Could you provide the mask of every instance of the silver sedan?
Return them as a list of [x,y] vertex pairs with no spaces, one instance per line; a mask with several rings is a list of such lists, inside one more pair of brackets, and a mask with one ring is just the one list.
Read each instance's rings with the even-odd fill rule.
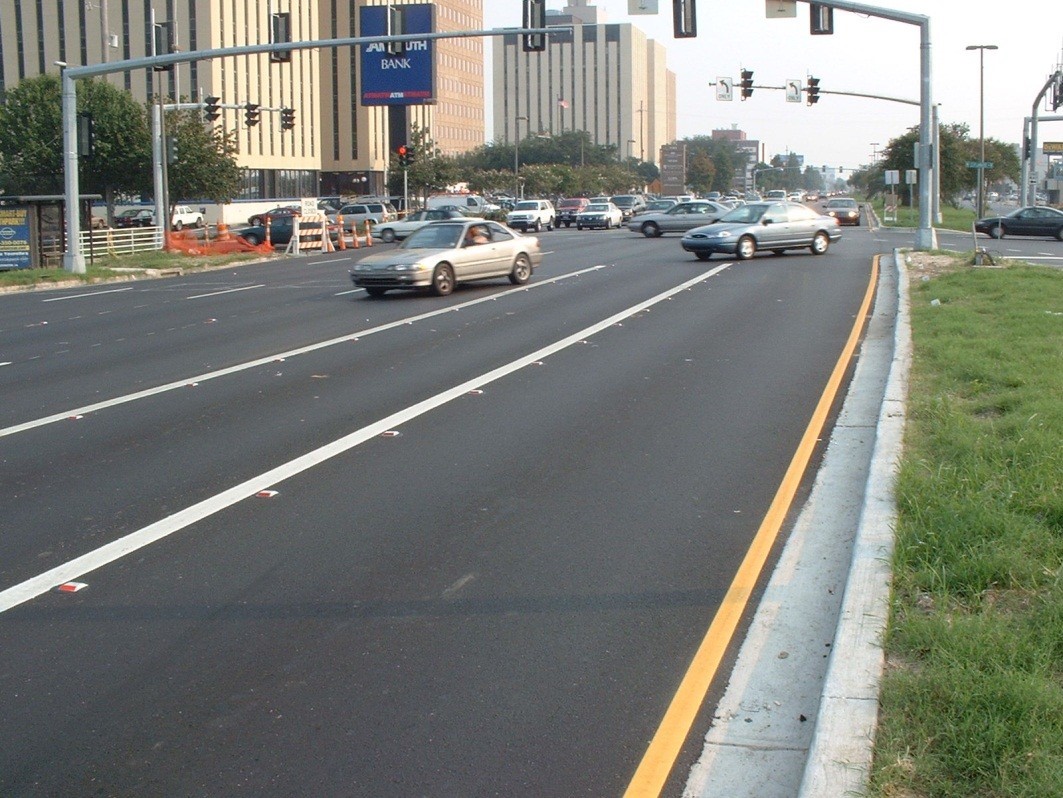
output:
[[715,202],[706,200],[695,200],[679,203],[664,212],[646,213],[632,217],[627,224],[628,229],[641,233],[647,237],[658,237],[667,232],[685,232],[696,227],[714,222],[731,209]]
[[405,238],[416,230],[430,222],[451,219],[463,219],[469,217],[462,210],[456,207],[448,207],[444,208],[422,210],[412,213],[401,220],[383,223],[377,226],[374,235],[378,236],[383,242],[388,243]]
[[387,290],[428,288],[439,297],[450,294],[459,282],[505,277],[513,284],[521,285],[529,281],[535,267],[541,263],[542,255],[538,237],[522,235],[495,222],[471,218],[467,219],[431,222],[415,231],[399,246],[387,252],[372,255],[357,262],[349,272],[354,285],[365,289],[370,298],[382,296]]
[[732,254],[742,261],[751,257],[759,250],[769,250],[778,256],[790,249],[809,249],[815,256],[826,253],[830,245],[841,238],[839,223],[836,218],[819,214],[802,204],[791,202],[761,202],[740,206],[724,216],[716,223],[693,229],[683,236],[681,243],[683,249],[694,254],[700,260],[707,260],[715,253]]

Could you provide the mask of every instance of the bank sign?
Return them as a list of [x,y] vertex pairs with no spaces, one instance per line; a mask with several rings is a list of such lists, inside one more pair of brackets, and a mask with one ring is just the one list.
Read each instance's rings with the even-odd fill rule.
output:
[[[361,57],[361,104],[367,106],[429,104],[435,102],[433,40],[406,41],[404,52],[397,55],[389,53],[384,43],[363,45]],[[429,33],[434,31],[434,3],[400,5],[404,19],[404,34]],[[367,6],[360,9],[360,36],[387,36],[387,6]]]

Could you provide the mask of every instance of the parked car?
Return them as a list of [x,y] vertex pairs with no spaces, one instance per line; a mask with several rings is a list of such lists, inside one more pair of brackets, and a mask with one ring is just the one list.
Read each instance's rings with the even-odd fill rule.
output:
[[[290,242],[294,233],[295,224],[300,223],[303,219],[298,215],[272,217],[270,222],[269,241],[273,247],[286,247]],[[266,241],[266,227],[264,223],[234,231],[236,235],[255,247]],[[330,236],[334,243],[338,241],[339,233],[338,225],[330,222],[328,227]]]
[[606,203],[593,203],[584,208],[577,216],[576,225],[578,230],[585,228],[603,228],[607,230],[620,227],[623,222],[623,211],[612,202]]
[[282,218],[300,215],[300,206],[279,206],[263,213],[257,213],[249,218],[248,224],[252,226],[257,226],[264,225],[267,219],[274,221],[277,219]]
[[531,229],[537,232],[544,228],[551,230],[555,227],[556,212],[551,201],[543,199],[534,199],[518,201],[513,210],[507,214],[507,224],[512,228],[516,228],[525,231]]
[[359,260],[349,272],[355,286],[365,288],[370,297],[381,296],[390,289],[428,288],[439,297],[450,294],[458,282],[504,277],[516,285],[527,283],[543,258],[538,238],[522,235],[496,222],[471,218],[431,222],[413,232],[397,248]]
[[149,208],[136,208],[126,210],[116,215],[114,221],[115,228],[126,228],[149,227],[155,226],[155,221],[154,210]]
[[768,250],[781,255],[787,249],[809,248],[814,255],[825,254],[831,244],[841,238],[840,226],[836,218],[820,214],[802,204],[791,202],[762,202],[748,204],[735,208],[715,223],[690,230],[681,240],[683,250],[694,253],[699,260],[707,260],[715,253],[733,254],[740,260],[750,259],[758,250]]
[[975,222],[975,230],[999,239],[1006,235],[1023,236],[1053,236],[1063,242],[1063,211],[1047,206],[1026,206],[1003,216],[993,216],[980,219]]
[[589,199],[582,197],[566,198],[560,200],[556,206],[557,214],[557,223],[559,227],[562,223],[567,228],[576,222],[576,218],[590,203]]
[[840,224],[845,225],[852,225],[859,226],[861,219],[860,206],[855,199],[842,197],[829,199],[824,206],[824,214],[837,218]]
[[173,211],[171,219],[171,229],[179,231],[186,227],[201,228],[204,226],[204,217],[202,212],[198,211],[187,205],[175,205]]
[[400,220],[383,223],[375,229],[374,234],[384,242],[388,243],[405,238],[416,230],[431,222],[450,219],[462,219],[469,218],[460,207],[451,206],[440,208],[428,209],[415,212]]
[[639,212],[646,204],[642,197],[632,194],[626,194],[624,195],[616,195],[611,198],[612,203],[621,210],[624,220],[628,219]]
[[721,204],[705,200],[696,200],[677,204],[666,211],[641,214],[630,219],[627,224],[628,229],[641,233],[647,237],[658,237],[667,232],[685,232],[691,229],[717,220],[730,210]]
[[379,201],[365,201],[344,205],[338,212],[329,214],[330,221],[335,222],[338,217],[342,217],[344,231],[350,233],[357,228],[362,229],[367,221],[372,225],[395,221],[398,217],[397,212],[390,203]]

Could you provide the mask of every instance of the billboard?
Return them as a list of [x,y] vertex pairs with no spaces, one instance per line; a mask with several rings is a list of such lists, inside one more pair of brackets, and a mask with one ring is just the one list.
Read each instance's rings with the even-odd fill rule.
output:
[[0,270],[19,269],[30,268],[32,264],[30,246],[30,221],[28,208],[1,208],[0,213]]
[[[434,42],[430,40],[418,41],[407,41],[402,54],[392,54],[385,43],[361,45],[361,104],[365,106],[430,104],[435,102],[435,79]],[[402,12],[404,34],[434,32],[434,3],[394,6]],[[387,36],[388,6],[368,6],[360,8],[360,36]]]

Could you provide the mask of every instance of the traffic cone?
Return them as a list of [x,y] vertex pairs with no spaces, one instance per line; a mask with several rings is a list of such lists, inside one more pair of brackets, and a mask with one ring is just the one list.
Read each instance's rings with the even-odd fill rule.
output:
[[[354,249],[360,248],[360,242],[356,224],[352,224],[352,245]],[[341,230],[343,229],[341,225]]]
[[371,233],[371,228],[370,221],[366,220],[365,224],[366,236],[366,245],[370,247],[373,246],[373,241]]
[[346,248],[342,214],[337,216],[338,232],[338,249],[344,251]]

